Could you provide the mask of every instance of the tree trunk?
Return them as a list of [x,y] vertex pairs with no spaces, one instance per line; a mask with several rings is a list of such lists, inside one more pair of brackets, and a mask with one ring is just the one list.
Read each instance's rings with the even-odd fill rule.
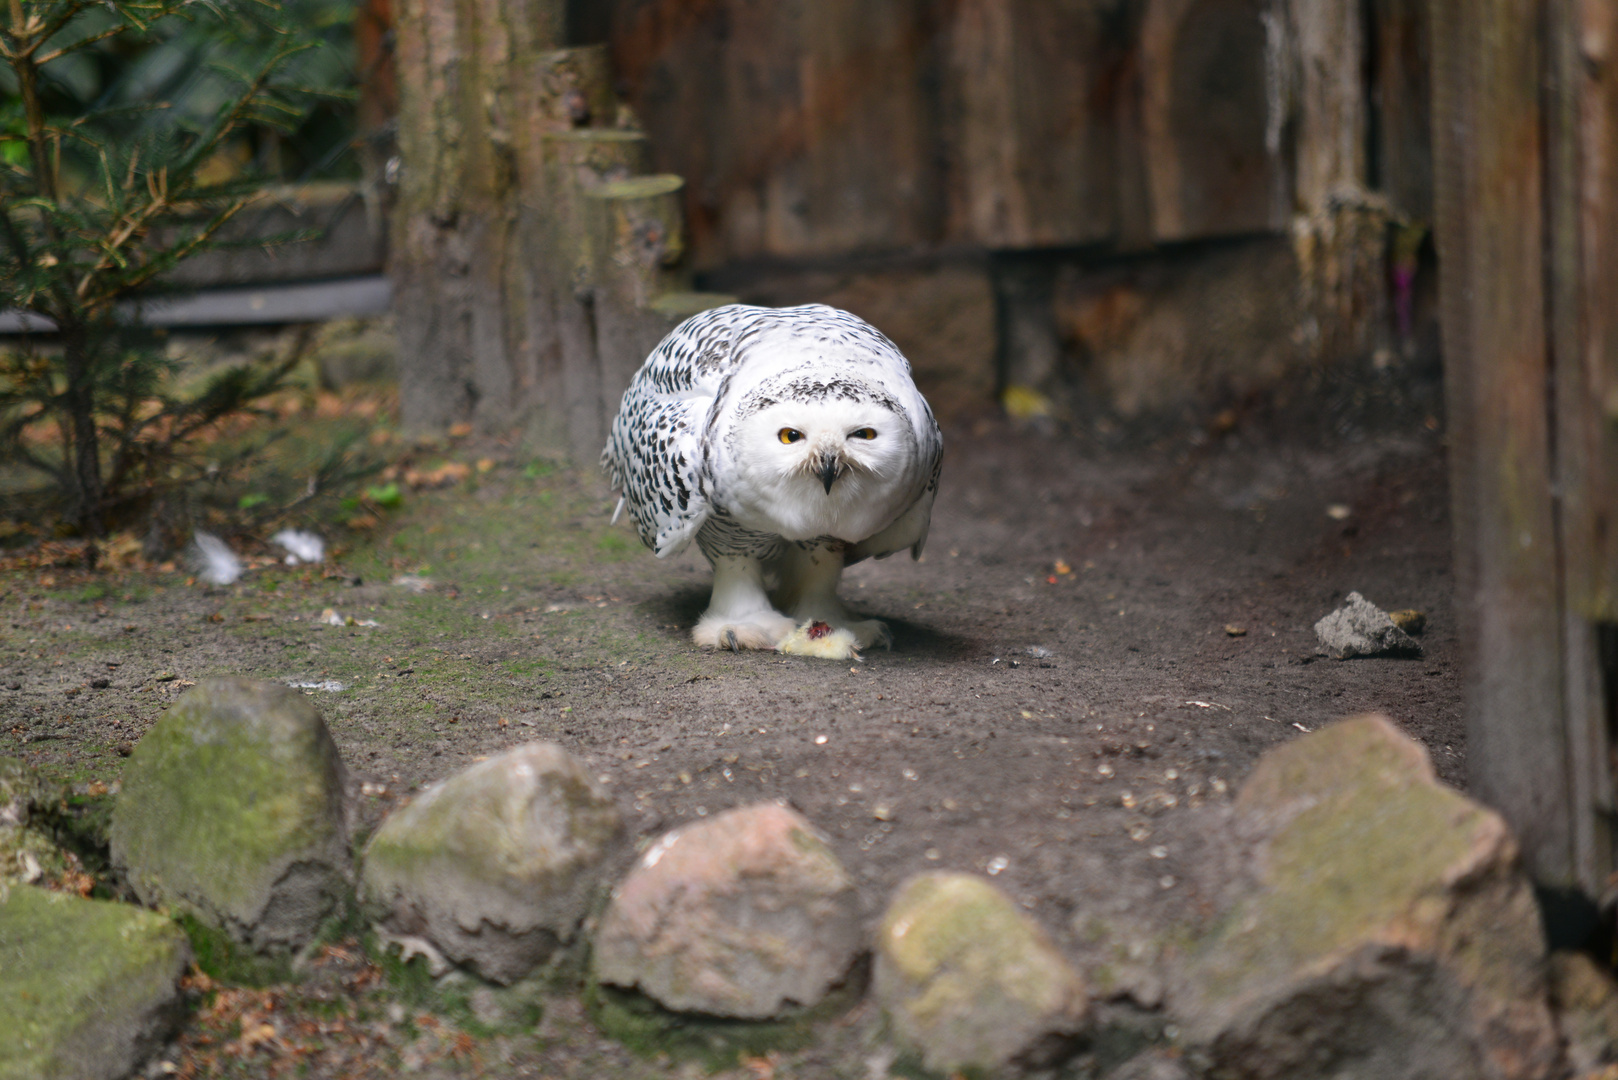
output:
[[94,345],[89,331],[81,324],[68,323],[62,326],[61,339],[67,382],[64,397],[70,429],[63,433],[71,469],[75,496],[74,517],[80,533],[88,538],[100,538],[104,532],[104,489],[100,458],[99,436],[94,408],[93,377]]
[[[644,135],[621,127],[605,46],[558,48],[564,5],[557,0],[467,0],[443,9],[423,0],[402,0],[398,32],[399,140],[403,167],[391,262],[398,320],[402,409],[408,427],[427,430],[469,420],[484,430],[522,429],[531,449],[594,462],[628,379],[672,323],[657,305],[685,287],[683,226],[667,180],[640,176],[650,164]],[[683,292],[672,308],[699,310],[729,297],[695,300]],[[599,199],[594,193],[615,184],[631,186]],[[660,195],[630,197],[648,184]],[[646,250],[618,237],[626,229]]]

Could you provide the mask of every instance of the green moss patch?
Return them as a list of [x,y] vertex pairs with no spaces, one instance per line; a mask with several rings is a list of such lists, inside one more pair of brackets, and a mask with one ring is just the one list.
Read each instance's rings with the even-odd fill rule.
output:
[[735,1068],[741,1057],[758,1057],[774,1051],[790,1052],[813,1043],[817,1026],[845,1014],[861,999],[868,977],[868,963],[862,958],[846,978],[811,1009],[792,1011],[768,1020],[745,1020],[667,1010],[641,993],[608,986],[592,979],[583,991],[587,1013],[597,1027],[641,1057],[652,1059],[666,1055],[673,1060],[695,1062],[714,1072]]
[[[257,945],[300,944],[339,904],[340,882],[349,865],[342,811],[342,768],[332,739],[309,700],[279,685],[217,679],[192,689],[154,725],[137,747],[123,778],[123,790],[112,815],[111,842],[114,858],[144,902],[174,905]],[[258,941],[260,919],[285,896],[298,907]],[[326,894],[322,902],[311,899],[314,891]]]
[[0,901],[0,1031],[6,1032],[4,1053],[0,1053],[0,1080],[30,1080],[100,1074],[108,1062],[133,1061],[137,1045],[157,1043],[178,1017],[177,981],[191,958],[185,936],[166,918],[139,908],[23,886],[11,886]]

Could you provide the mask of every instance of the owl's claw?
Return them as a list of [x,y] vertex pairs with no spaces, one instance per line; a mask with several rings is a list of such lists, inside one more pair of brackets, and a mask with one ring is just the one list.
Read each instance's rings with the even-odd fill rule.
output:
[[698,646],[735,652],[772,649],[780,637],[792,630],[794,624],[785,617],[772,612],[750,614],[738,619],[704,617],[693,631],[693,639]]
[[872,619],[860,621],[851,621],[844,624],[846,630],[852,634],[859,649],[869,649],[879,644],[890,651],[893,647],[893,637],[886,623],[879,620]]

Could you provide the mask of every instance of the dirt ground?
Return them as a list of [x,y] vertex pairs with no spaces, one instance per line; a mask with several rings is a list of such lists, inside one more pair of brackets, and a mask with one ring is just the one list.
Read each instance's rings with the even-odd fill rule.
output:
[[[414,496],[367,543],[351,542],[320,570],[266,564],[227,589],[187,583],[186,572],[96,576],[65,568],[14,570],[0,580],[5,646],[0,658],[0,754],[21,756],[69,782],[115,784],[125,750],[188,682],[220,674],[343,686],[314,693],[353,774],[362,833],[418,787],[526,739],[554,740],[586,759],[613,791],[641,843],[676,824],[759,800],[785,798],[824,831],[857,878],[871,920],[904,876],[936,867],[986,872],[1081,961],[1095,918],[1153,922],[1195,904],[1193,808],[1228,799],[1264,750],[1348,714],[1380,709],[1428,748],[1443,779],[1462,784],[1464,757],[1442,436],[1430,428],[1324,443],[1248,432],[1191,433],[1134,451],[982,421],[948,434],[944,477],[925,557],[859,564],[844,579],[850,605],[891,623],[896,645],[855,664],[695,650],[686,633],[706,601],[707,569],[695,552],[659,563],[624,524],[608,526],[612,502],[602,480],[493,452],[495,466],[455,487]],[[1383,608],[1425,611],[1424,659],[1338,662],[1316,657],[1312,625],[1355,590]],[[499,1074],[658,1072],[588,1037],[561,1038],[565,1007],[546,1020],[551,1046],[508,1045]],[[324,626],[324,609],[378,625]],[[469,462],[492,451],[464,447]]]

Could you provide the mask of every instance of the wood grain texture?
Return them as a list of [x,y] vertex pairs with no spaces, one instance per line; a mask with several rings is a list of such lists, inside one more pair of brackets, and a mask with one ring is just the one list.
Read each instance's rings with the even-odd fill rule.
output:
[[1577,884],[1568,739],[1565,727],[1564,675],[1553,504],[1544,253],[1545,231],[1540,87],[1543,67],[1539,5],[1531,0],[1435,0],[1433,21],[1435,133],[1436,203],[1456,547],[1457,609],[1464,623],[1468,688],[1468,765],[1473,794],[1501,811],[1517,833],[1531,871],[1543,884]]
[[946,234],[951,241],[976,243],[991,247],[1036,247],[1101,242],[1117,234],[1118,170],[1116,152],[1119,95],[1127,61],[1126,44],[1113,6],[1078,0],[1031,4],[1014,0],[958,0],[940,21],[942,62],[940,130],[948,180]]
[[1611,523],[1618,510],[1618,425],[1608,413],[1618,379],[1618,191],[1618,77],[1611,54],[1618,22],[1610,5],[1580,0],[1560,0],[1549,7],[1550,79],[1547,158],[1552,241],[1548,249],[1552,295],[1555,400],[1554,410],[1568,743],[1574,808],[1574,846],[1581,879],[1592,892],[1614,870],[1614,781],[1610,755],[1618,719],[1618,689],[1603,672],[1600,651],[1601,627],[1618,622],[1614,585],[1617,553]]
[[1281,160],[1265,143],[1271,103],[1266,95],[1266,43],[1262,0],[1148,0],[1139,40],[1142,86],[1141,123],[1153,236],[1157,241],[1172,241],[1264,231],[1284,227],[1287,216],[1275,197]]
[[1430,0],[1371,0],[1372,68],[1370,87],[1376,117],[1373,146],[1377,157],[1370,171],[1371,183],[1385,194],[1393,211],[1404,218],[1430,223],[1433,216],[1433,178],[1431,112],[1431,67]]
[[[616,0],[610,20],[615,63],[653,141],[657,168],[687,176],[686,213],[699,268],[736,260],[960,247],[1031,248],[1224,236],[1278,228],[1286,223],[1275,194],[1285,189],[1283,161],[1266,143],[1264,0],[898,0],[878,5],[849,0]],[[1142,184],[1149,184],[1154,231],[1143,227]]]
[[1618,13],[1611,4],[1576,0],[1568,46],[1568,66],[1576,79],[1578,148],[1575,234],[1579,239],[1580,315],[1579,354],[1558,370],[1559,406],[1559,437],[1567,441],[1563,481],[1568,551],[1568,597],[1581,616],[1592,621],[1618,622]]

